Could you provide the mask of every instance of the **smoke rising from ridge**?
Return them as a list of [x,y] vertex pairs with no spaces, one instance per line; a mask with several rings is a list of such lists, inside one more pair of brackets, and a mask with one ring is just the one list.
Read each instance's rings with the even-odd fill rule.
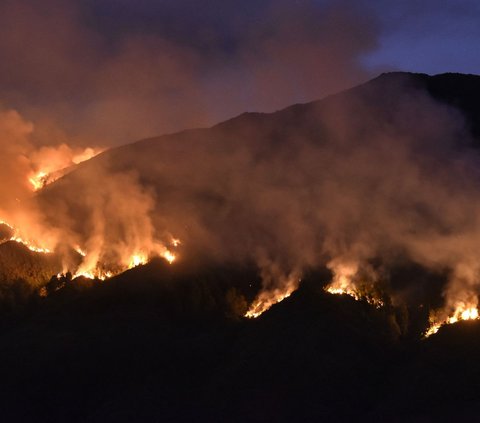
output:
[[[259,268],[266,288],[258,300],[269,302],[268,293],[288,293],[295,289],[305,271],[327,265],[334,274],[343,274],[342,265],[355,269],[374,283],[388,275],[389,267],[405,260],[416,263],[434,272],[448,272],[451,281],[446,291],[448,309],[460,301],[471,301],[478,291],[479,195],[478,153],[472,149],[472,139],[466,122],[458,110],[434,100],[420,88],[413,76],[387,75],[364,86],[317,103],[296,106],[271,115],[246,114],[208,130],[194,130],[142,142],[111,151],[84,165],[79,171],[45,191],[45,209],[64,210],[67,216],[74,216],[81,205],[71,197],[87,198],[92,185],[81,179],[97,173],[96,166],[108,166],[110,176],[136,171],[135,183],[148,193],[147,208],[136,213],[131,209],[133,222],[146,216],[164,246],[169,234],[181,238],[188,256],[231,262],[255,262]],[[101,198],[115,195],[120,186],[106,182]]]

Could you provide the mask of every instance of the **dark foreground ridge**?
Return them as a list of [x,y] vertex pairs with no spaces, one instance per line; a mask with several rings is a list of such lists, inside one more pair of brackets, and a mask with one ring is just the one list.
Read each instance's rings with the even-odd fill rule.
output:
[[[194,275],[189,272],[175,270],[158,260],[103,283],[78,279],[42,298],[34,297],[3,316],[0,337],[0,356],[2,421],[94,422],[173,421],[262,422],[323,421],[424,421],[474,416],[478,399],[480,323],[470,322],[446,328],[427,340],[402,335],[397,323],[399,319],[391,308],[377,309],[348,297],[326,294],[321,287],[330,277],[325,271],[310,275],[297,292],[255,320],[242,319],[247,300],[256,292],[255,272],[245,268],[204,269]],[[252,279],[252,287],[245,289],[244,279]]]

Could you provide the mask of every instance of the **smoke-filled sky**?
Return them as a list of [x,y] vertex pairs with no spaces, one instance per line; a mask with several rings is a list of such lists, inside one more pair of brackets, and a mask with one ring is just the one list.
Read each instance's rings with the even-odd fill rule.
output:
[[246,111],[273,111],[293,103],[310,101],[359,83],[382,71],[395,69],[433,73],[449,71],[477,72],[480,58],[474,52],[480,38],[477,22],[480,15],[479,5],[474,1],[417,2],[411,1],[257,0],[253,1],[213,0],[200,1],[188,0],[45,0],[3,0],[0,4],[0,102],[6,110],[14,109],[26,120],[35,124],[35,142],[43,145],[67,142],[71,145],[115,145],[186,128],[209,125]]

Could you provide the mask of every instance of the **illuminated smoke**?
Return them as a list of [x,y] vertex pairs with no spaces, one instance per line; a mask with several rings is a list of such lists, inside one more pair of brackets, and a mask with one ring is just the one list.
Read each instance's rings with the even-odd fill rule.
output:
[[331,282],[325,289],[328,293],[336,295],[348,295],[352,297],[356,300],[364,300],[378,308],[384,306],[384,302],[375,291],[375,287],[377,283],[377,275],[371,267],[365,264],[361,270],[358,263],[340,259],[336,259],[327,263],[327,267],[333,271],[333,278]]
[[4,225],[11,229],[13,233],[11,237],[3,242],[11,241],[19,243],[27,247],[30,251],[38,253],[47,254],[52,253],[52,250],[46,247],[39,246],[35,241],[25,239],[21,235],[19,230],[7,222],[0,219],[0,225]]
[[[153,200],[148,192],[135,182],[131,175],[112,175],[104,168],[91,175],[92,186],[89,193],[73,190],[71,194],[85,214],[81,219],[87,219],[87,226],[79,230],[75,217],[75,210],[68,216],[61,207],[53,210],[54,218],[48,218],[48,205],[39,204],[38,197],[32,195],[32,191],[38,191],[74,170],[78,164],[90,159],[101,152],[102,148],[72,148],[64,144],[35,147],[33,141],[36,136],[35,126],[25,120],[15,111],[7,110],[0,113],[0,149],[7,164],[0,170],[0,174],[6,182],[0,189],[0,212],[1,222],[12,230],[10,240],[24,245],[32,251],[38,253],[62,252],[64,273],[71,271],[75,277],[80,276],[103,280],[129,268],[144,264],[153,256],[161,256],[171,264],[177,257],[173,251],[181,241],[165,234],[166,243],[157,240],[150,216]],[[69,250],[75,251],[81,259],[72,258]]]
[[28,157],[34,170],[28,177],[34,191],[38,191],[63,176],[67,174],[74,169],[74,165],[81,163],[94,157],[105,150],[100,148],[73,149],[65,144],[57,146],[42,147],[29,153]]
[[438,332],[441,327],[448,324],[453,324],[463,320],[475,320],[479,318],[478,303],[478,299],[479,269],[473,264],[460,263],[455,269],[445,292],[446,302],[445,307],[439,310],[432,311],[429,319],[430,325],[425,334],[428,337]]

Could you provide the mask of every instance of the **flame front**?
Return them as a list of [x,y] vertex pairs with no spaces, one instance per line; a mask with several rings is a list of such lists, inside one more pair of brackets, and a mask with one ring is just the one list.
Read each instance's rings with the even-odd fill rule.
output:
[[40,171],[34,175],[29,178],[29,182],[30,182],[32,186],[34,191],[37,191],[41,189],[47,184],[48,178],[48,173],[44,172],[45,171]]
[[438,332],[441,327],[445,325],[452,324],[462,321],[475,320],[479,319],[479,312],[476,303],[471,304],[467,304],[460,302],[452,314],[448,316],[443,318],[436,315],[436,313],[432,313],[430,317],[430,325],[425,333],[425,337],[428,337]]
[[270,287],[260,292],[244,316],[248,318],[256,318],[276,304],[289,297],[297,288],[301,281],[300,277],[301,273],[297,270],[292,271],[290,274],[286,274],[281,271],[276,263],[269,263],[269,265],[262,269],[262,277],[264,285]]
[[9,239],[12,241],[23,244],[25,246],[31,251],[38,253],[48,254],[53,252],[49,249],[44,247],[40,247],[35,245],[28,241],[18,236],[14,236]]
[[52,253],[52,250],[46,247],[39,246],[36,242],[23,238],[20,234],[19,230],[12,225],[7,222],[3,220],[0,220],[0,224],[6,226],[12,230],[14,234],[7,240],[19,243],[23,245],[33,252],[47,254]]
[[92,158],[105,150],[98,148],[93,148],[89,147],[83,150],[75,152],[69,146],[62,144],[56,148],[52,147],[46,147],[33,154],[33,161],[36,163],[32,166],[37,169],[31,172],[28,178],[29,183],[34,191],[38,191],[71,171],[73,165],[79,164]]
[[94,269],[96,270],[86,271],[81,271],[83,270],[78,271],[74,274],[72,278],[74,279],[79,277],[83,277],[85,278],[94,280],[94,279],[103,281],[110,278],[114,276],[114,273],[110,271],[102,271],[98,269]]
[[146,264],[148,262],[148,258],[146,255],[139,253],[132,255],[130,262],[128,266],[129,269],[142,265]]
[[[348,262],[333,260],[327,266],[333,270],[333,277],[332,281],[325,289],[326,292],[336,295],[347,295],[353,297],[356,301],[365,300],[370,304],[377,308],[381,308],[386,304],[374,293],[372,288],[368,286],[369,284],[359,282],[357,279],[360,279],[359,272],[359,265],[355,262]],[[374,271],[369,267],[370,275],[370,279],[374,279]]]
[[248,311],[246,312],[245,317],[250,318],[256,318],[269,309],[275,304],[280,302],[289,297],[296,288],[292,288],[285,291],[265,292],[261,293],[258,297],[250,307]]

